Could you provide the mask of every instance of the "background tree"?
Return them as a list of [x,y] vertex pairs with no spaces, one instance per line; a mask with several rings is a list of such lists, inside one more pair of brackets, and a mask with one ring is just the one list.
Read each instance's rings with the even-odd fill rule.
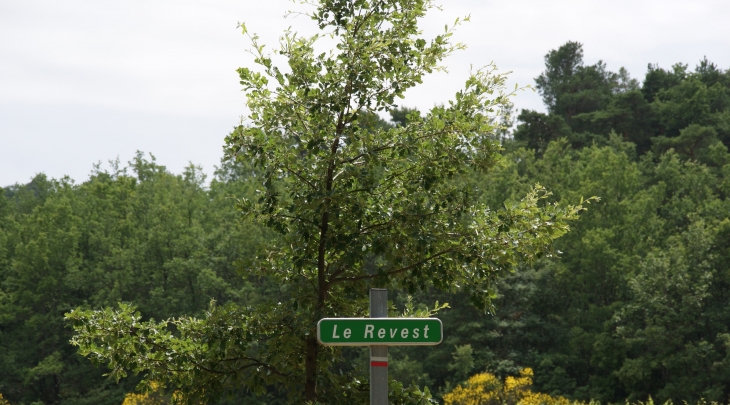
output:
[[39,174],[29,184],[7,187],[0,198],[0,390],[13,404],[41,402],[49,404],[118,404],[137,382],[135,378],[118,384],[103,377],[103,372],[81,357],[69,343],[71,332],[61,321],[64,313],[78,306],[95,307],[113,305],[120,301],[135,302],[147,317],[161,318],[199,312],[206,308],[211,297],[223,301],[256,302],[257,296],[276,289],[254,280],[240,278],[233,263],[267,236],[251,224],[239,222],[229,194],[247,195],[250,184],[234,177],[232,168],[223,167],[208,188],[199,168],[190,165],[181,176],[172,175],[151,159],[139,153],[126,169],[113,161],[110,172],[96,166],[88,180],[78,185],[67,179],[56,181]]

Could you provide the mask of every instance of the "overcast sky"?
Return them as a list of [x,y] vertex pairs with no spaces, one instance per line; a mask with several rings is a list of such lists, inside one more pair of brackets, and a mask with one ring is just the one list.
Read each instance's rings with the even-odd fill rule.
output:
[[[296,31],[313,33],[311,21],[303,17],[283,19],[284,11],[302,7],[286,0],[115,0],[0,0],[0,186],[27,182],[40,171],[58,179],[66,174],[78,182],[86,180],[94,162],[119,158],[125,163],[139,150],[155,154],[158,162],[177,174],[190,162],[200,164],[209,175],[221,159],[223,139],[244,112],[244,98],[234,69],[250,65],[247,42],[236,27],[242,21],[267,44],[276,45],[280,33],[290,25]],[[667,68],[678,61],[694,67],[704,55],[724,69],[730,68],[730,0],[536,1],[442,0],[443,11],[434,11],[423,24],[427,35],[432,35],[459,16],[470,14],[472,21],[459,30],[455,38],[470,47],[447,60],[449,73],[430,76],[421,87],[411,90],[400,104],[425,109],[449,99],[460,88],[472,65],[477,68],[494,61],[501,71],[512,71],[510,83],[529,84],[543,70],[545,54],[569,40],[583,42],[587,65],[602,59],[612,71],[626,66],[632,76],[641,79],[649,62]],[[515,99],[516,107],[544,110],[538,94],[523,91]]]

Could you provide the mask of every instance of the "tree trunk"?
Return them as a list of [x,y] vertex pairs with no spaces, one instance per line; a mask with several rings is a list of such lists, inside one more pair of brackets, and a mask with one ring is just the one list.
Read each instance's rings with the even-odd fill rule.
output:
[[316,391],[317,361],[317,356],[319,347],[315,336],[309,336],[306,341],[305,368],[305,386],[304,399],[307,401],[316,401],[317,398]]
[[[326,278],[326,246],[329,218],[329,202],[327,198],[324,203],[324,208],[321,220],[317,264],[317,282],[318,286],[317,291],[317,305],[315,311],[315,322],[319,321],[324,313],[325,304],[328,288]],[[306,339],[305,370],[305,386],[304,399],[307,401],[316,401],[317,397],[316,391],[317,373],[317,357],[319,346],[316,335],[312,334]],[[330,162],[326,174],[326,190],[328,194],[331,192],[334,177],[335,159],[335,155],[339,146],[339,136],[334,141],[331,147],[332,160]],[[338,134],[340,133],[342,124],[340,115],[338,126]]]

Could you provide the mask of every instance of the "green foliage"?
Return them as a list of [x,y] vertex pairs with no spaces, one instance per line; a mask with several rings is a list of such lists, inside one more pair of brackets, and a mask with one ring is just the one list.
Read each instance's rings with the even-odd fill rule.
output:
[[[315,323],[323,317],[364,315],[368,287],[382,286],[414,292],[431,288],[450,291],[461,289],[482,309],[491,308],[495,280],[521,263],[534,261],[568,230],[567,221],[577,219],[584,200],[573,206],[548,201],[550,193],[538,185],[528,189],[522,198],[504,206],[490,207],[478,198],[479,191],[471,180],[474,173],[485,175],[500,159],[495,120],[509,102],[503,88],[505,78],[490,67],[476,71],[448,104],[436,107],[422,116],[413,111],[403,120],[394,103],[408,89],[421,82],[424,75],[440,68],[441,59],[464,46],[450,43],[453,27],[429,41],[419,37],[418,21],[434,5],[429,1],[344,2],[321,0],[310,16],[324,33],[308,38],[285,32],[278,53],[289,65],[278,68],[254,35],[250,35],[257,69],[238,69],[249,110],[247,120],[226,138],[226,157],[256,169],[261,176],[256,199],[246,195],[237,202],[243,216],[259,226],[277,232],[253,259],[240,262],[243,274],[280,285],[279,296],[245,310],[209,311],[200,321],[181,317],[166,323],[145,323],[129,308],[70,312],[76,334],[73,342],[86,357],[111,364],[113,377],[124,377],[127,371],[145,372],[142,385],[151,380],[178,387],[185,401],[207,400],[230,388],[242,386],[260,394],[271,384],[286,390],[290,401],[334,402],[359,390],[349,374],[334,374],[333,365],[342,360],[342,350],[317,345]],[[329,35],[338,45],[328,53],[316,50],[321,35]],[[393,111],[399,125],[386,125],[373,113]],[[171,269],[184,274],[196,264],[183,262]],[[402,394],[428,400],[412,388]]]
[[[550,114],[543,114],[525,110],[517,117],[520,122],[513,139],[542,154],[548,141],[566,137],[574,148],[605,144],[612,131],[635,144],[640,155],[658,147],[662,152],[675,145],[672,140],[693,126],[705,127],[716,134],[700,136],[707,142],[694,142],[698,131],[691,130],[684,137],[692,138],[691,149],[707,148],[715,137],[730,147],[730,72],[719,69],[705,58],[692,73],[685,64],[675,64],[671,70],[664,70],[655,65],[648,65],[648,71],[640,88],[637,80],[631,79],[622,67],[618,73],[610,72],[602,62],[589,66],[584,65],[582,44],[575,42],[568,42],[556,50],[550,51],[545,57],[545,70],[535,81]],[[687,140],[677,141],[686,148]],[[699,158],[690,153],[689,158]]]
[[447,369],[453,373],[455,379],[458,380],[465,381],[469,374],[474,368],[473,350],[470,344],[459,346],[455,346],[455,350],[453,354],[453,361],[447,365]]
[[202,313],[211,298],[223,301],[254,302],[267,290],[257,280],[243,280],[232,263],[266,238],[260,229],[239,221],[230,201],[230,192],[240,196],[246,192],[246,182],[228,178],[225,183],[215,180],[206,190],[200,169],[192,166],[178,177],[139,153],[126,170],[113,161],[110,173],[97,167],[87,181],[77,185],[67,179],[55,182],[40,174],[27,185],[8,187],[0,201],[0,344],[0,390],[13,404],[40,401],[47,403],[90,404],[119,403],[136,382],[134,378],[119,385],[104,379],[101,371],[79,356],[70,344],[71,334],[62,320],[63,314],[76,307],[94,307],[114,305],[118,302],[133,302],[146,317],[165,318],[176,315]]
[[572,139],[573,135],[570,128],[562,117],[555,115],[549,115],[529,110],[523,110],[517,118],[522,123],[513,134],[514,140],[523,142],[528,148],[533,149],[539,154],[543,153],[550,142],[558,139],[565,138]]
[[619,88],[628,89],[635,88],[636,84],[631,83],[624,70],[622,87],[618,87],[620,75],[607,71],[604,63],[600,61],[596,65],[588,66],[583,65],[583,55],[582,44],[575,42],[568,42],[556,50],[550,51],[545,57],[546,70],[535,79],[537,88],[541,95],[549,112],[563,117],[569,122],[574,117],[580,114],[597,110],[606,106],[613,92]]
[[[475,359],[482,359],[494,373],[514,373],[509,364],[529,365],[538,370],[535,384],[543,391],[583,400],[619,401],[626,398],[643,399],[652,394],[661,400],[725,400],[730,389],[723,376],[727,375],[725,336],[728,322],[726,316],[727,260],[728,244],[724,238],[730,205],[723,187],[726,170],[685,159],[671,150],[654,162],[649,155],[637,161],[630,145],[613,136],[608,146],[572,150],[564,140],[550,143],[542,159],[534,160],[528,151],[518,150],[507,156],[499,176],[511,179],[514,195],[537,179],[563,198],[589,194],[601,195],[601,201],[578,221],[571,232],[556,242],[556,249],[564,252],[558,261],[540,261],[535,269],[506,279],[498,286],[497,319],[474,322],[466,312],[456,324],[458,336],[470,336],[460,342],[472,344]],[[721,144],[713,149],[717,155],[715,162],[727,162],[727,151]],[[509,198],[499,183],[490,191]],[[461,311],[458,301],[451,301],[457,311]],[[455,324],[445,318],[445,328]]]
[[[451,29],[429,42],[417,37],[417,22],[431,3],[396,0],[374,4],[322,1],[312,17],[340,46],[322,54],[317,39],[285,34],[281,50],[289,65],[278,69],[252,36],[259,69],[240,69],[241,80],[248,89],[251,115],[227,137],[227,157],[209,184],[195,165],[176,176],[140,153],[125,168],[115,161],[107,171],[97,165],[84,183],[38,175],[27,184],[8,187],[0,191],[0,393],[13,404],[118,404],[136,387],[153,391],[162,386],[179,401],[215,403],[287,404],[312,399],[331,404],[367,403],[367,349],[318,347],[314,341],[314,323],[322,316],[366,316],[368,287],[388,287],[392,301],[390,316],[440,316],[446,332],[443,345],[390,348],[390,401],[401,404],[433,404],[475,372],[501,384],[528,367],[535,370],[535,401],[561,396],[566,400],[634,403],[726,401],[730,398],[730,163],[730,74],[705,59],[692,71],[683,63],[666,70],[651,64],[641,86],[624,71],[609,72],[603,63],[585,66],[581,44],[571,43],[549,53],[537,84],[549,112],[521,111],[517,129],[510,135],[507,94],[500,94],[503,78],[490,68],[477,72],[451,102],[426,112],[395,106],[396,98],[460,45],[450,43]],[[593,194],[602,197],[577,219],[578,208],[564,205]]]
[[[287,343],[280,331],[272,328],[268,317],[275,318],[282,312],[281,305],[276,305],[263,315],[231,305],[221,307],[212,303],[201,319],[193,318],[181,318],[169,321],[142,321],[141,314],[129,305],[120,304],[118,311],[108,308],[102,311],[76,310],[67,315],[77,333],[71,343],[82,348],[80,353],[96,363],[108,363],[114,377],[126,377],[127,372],[137,373],[145,371],[145,378],[139,388],[145,389],[150,382],[174,381],[176,388],[183,391],[191,398],[220,399],[227,389],[245,382],[250,391],[263,394],[267,385],[284,382],[292,376],[289,368],[274,368],[268,364],[284,364],[291,359],[281,358],[283,353],[273,349]],[[175,334],[167,330],[168,325],[174,325]]]

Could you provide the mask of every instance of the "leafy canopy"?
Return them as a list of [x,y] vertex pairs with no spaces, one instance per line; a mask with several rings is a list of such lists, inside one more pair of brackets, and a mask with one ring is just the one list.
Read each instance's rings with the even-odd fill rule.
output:
[[[502,207],[489,207],[480,197],[480,190],[471,179],[498,164],[500,146],[494,134],[499,111],[508,106],[508,94],[503,91],[505,75],[496,74],[493,66],[475,71],[452,100],[422,116],[413,111],[400,126],[371,127],[362,118],[396,109],[395,100],[439,67],[439,61],[464,45],[450,43],[455,24],[430,41],[421,38],[417,23],[434,4],[427,0],[344,1],[320,0],[311,16],[323,33],[309,38],[285,32],[278,53],[289,64],[279,68],[255,35],[250,35],[257,69],[241,68],[238,72],[247,95],[248,118],[226,138],[227,157],[257,167],[261,174],[258,198],[240,200],[238,205],[246,218],[279,233],[272,242],[262,247],[256,259],[240,264],[244,276],[273,279],[282,289],[270,302],[250,307],[213,307],[202,319],[184,318],[159,323],[142,321],[131,306],[122,305],[120,310],[74,311],[69,316],[77,333],[73,341],[84,355],[109,364],[118,379],[128,371],[147,373],[142,385],[152,381],[178,386],[185,400],[213,398],[228,388],[244,385],[261,394],[272,387],[288,392],[291,401],[358,402],[366,390],[352,374],[339,373],[335,367],[342,359],[340,349],[318,347],[314,325],[321,317],[365,316],[367,291],[372,286],[421,290],[433,287],[445,290],[463,289],[477,306],[489,309],[495,279],[523,260],[533,260],[548,249],[552,241],[569,230],[566,221],[576,218],[583,207],[546,203],[549,192],[537,185],[522,200]],[[427,400],[429,394],[414,388],[390,395],[394,402]],[[317,52],[318,41],[327,35],[337,43],[330,52]]]

